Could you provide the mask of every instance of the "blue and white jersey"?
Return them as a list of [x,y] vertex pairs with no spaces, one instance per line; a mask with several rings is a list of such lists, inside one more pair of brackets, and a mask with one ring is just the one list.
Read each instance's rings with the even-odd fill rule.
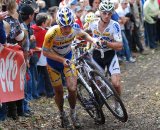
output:
[[[98,40],[101,39],[102,39],[108,42],[116,42],[114,41],[118,42],[122,42],[121,30],[120,27],[119,23],[113,20],[110,20],[110,22],[104,30],[103,33],[100,32],[98,28],[99,21],[96,21],[90,24],[89,27],[89,28],[92,32],[94,38]],[[106,51],[111,50],[111,48],[107,48],[107,46],[105,45],[103,45],[103,50]]]

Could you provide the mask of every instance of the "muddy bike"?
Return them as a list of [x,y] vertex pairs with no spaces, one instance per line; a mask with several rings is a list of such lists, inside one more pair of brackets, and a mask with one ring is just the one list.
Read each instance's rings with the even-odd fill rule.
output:
[[[83,79],[83,81],[87,82],[89,89],[88,87],[89,92],[93,94],[94,96],[94,100],[95,98],[101,108],[105,105],[115,117],[119,120],[123,122],[126,122],[128,118],[127,112],[124,105],[122,101],[118,95],[116,91],[112,85],[105,76],[104,73],[104,72],[101,68],[93,59],[91,54],[94,48],[93,48],[83,53],[77,58],[73,61],[76,63],[76,68],[78,69],[79,73]],[[83,85],[83,88],[80,89],[78,86],[78,97],[82,97],[80,100],[82,100],[81,102],[83,102],[83,99],[86,95],[83,94],[82,90],[87,88],[85,87],[87,86]],[[81,80],[78,75],[78,78]]]
[[[79,43],[77,42],[73,43],[72,47],[74,59],[77,59],[73,62],[75,63],[78,74],[77,87],[77,97],[80,103],[84,109],[90,116],[92,118],[93,118],[96,124],[104,124],[105,122],[105,117],[101,108],[99,104],[96,99],[89,82],[85,79],[87,77],[84,75],[82,75],[83,67],[87,68],[88,66],[88,73],[91,68],[86,64],[83,64],[83,66],[80,62],[79,63],[77,58],[79,57],[82,52],[82,48],[84,47],[76,46],[81,44],[78,44],[83,42],[85,41],[80,41]],[[74,50],[73,48],[74,46]]]

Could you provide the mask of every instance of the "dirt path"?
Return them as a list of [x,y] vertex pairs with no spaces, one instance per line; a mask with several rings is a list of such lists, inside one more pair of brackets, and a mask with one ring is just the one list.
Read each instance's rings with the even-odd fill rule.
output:
[[[81,130],[160,130],[160,111],[159,113],[160,105],[160,51],[154,52],[150,51],[149,55],[143,56],[145,55],[139,55],[136,63],[132,64],[127,63],[127,64],[122,66],[122,75],[123,93],[122,98],[128,112],[129,118],[126,123],[122,123],[118,121],[111,115],[109,111],[105,111],[106,117],[106,124],[99,126],[95,125],[93,121],[86,113],[81,107],[82,106],[78,105],[78,111],[82,122],[84,126]],[[57,110],[53,99],[40,98],[40,100],[36,100],[32,101],[30,105],[34,112],[34,116],[28,118],[20,117],[19,121],[14,121],[8,118],[5,122],[0,122],[0,128],[4,129],[5,128],[11,130],[60,130],[59,125],[60,124]],[[66,99],[65,109],[68,109],[67,105],[67,101]]]

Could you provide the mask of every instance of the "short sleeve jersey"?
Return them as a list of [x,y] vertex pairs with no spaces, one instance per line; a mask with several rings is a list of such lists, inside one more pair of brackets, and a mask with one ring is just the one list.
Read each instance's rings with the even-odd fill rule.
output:
[[[122,42],[121,30],[120,27],[119,23],[113,20],[110,20],[110,22],[106,28],[105,28],[103,33],[100,33],[98,29],[98,27],[99,21],[96,21],[90,24],[89,28],[91,31],[92,29],[93,37],[97,39],[97,40],[102,38],[104,40],[110,42],[116,41],[118,42]],[[104,45],[103,45],[103,50],[106,51],[111,49],[106,47],[108,46]]]
[[49,29],[46,34],[45,37],[43,45],[43,49],[45,50],[49,50],[53,51],[52,50],[59,54],[63,56],[67,55],[71,50],[71,44],[75,37],[75,36],[80,35],[81,35],[81,31],[80,27],[76,24],[74,24],[72,28],[70,33],[66,36],[63,36],[61,32],[60,27],[59,25],[56,25]]

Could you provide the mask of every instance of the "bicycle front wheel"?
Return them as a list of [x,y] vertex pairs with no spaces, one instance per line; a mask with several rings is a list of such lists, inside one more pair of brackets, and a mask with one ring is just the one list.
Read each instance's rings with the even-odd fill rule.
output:
[[119,120],[123,122],[126,122],[128,118],[128,115],[124,105],[122,101],[118,95],[116,91],[109,81],[107,80],[105,76],[101,74],[97,71],[93,71],[95,70],[91,71],[90,73],[92,77],[92,82],[93,86],[96,91],[98,95],[100,95],[102,100],[105,105],[115,117]]
[[105,118],[103,112],[101,108],[95,99],[94,95],[92,93],[86,86],[84,82],[79,79],[78,78],[77,91],[77,96],[81,104],[89,115],[90,115],[90,117],[94,119],[95,123],[100,124],[104,124],[105,122]]

